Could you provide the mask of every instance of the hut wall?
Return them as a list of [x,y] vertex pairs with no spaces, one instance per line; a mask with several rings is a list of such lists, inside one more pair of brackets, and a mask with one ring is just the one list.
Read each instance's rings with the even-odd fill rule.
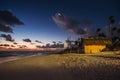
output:
[[101,52],[101,49],[102,51],[105,47],[106,49],[106,45],[85,45],[84,48],[84,52],[87,53],[96,53]]

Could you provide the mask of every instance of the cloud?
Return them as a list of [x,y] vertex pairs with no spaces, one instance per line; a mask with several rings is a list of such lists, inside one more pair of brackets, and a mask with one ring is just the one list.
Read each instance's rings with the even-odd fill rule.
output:
[[60,26],[64,29],[70,32],[78,35],[87,34],[87,33],[82,26],[90,26],[91,24],[92,23],[87,20],[84,20],[80,22],[80,21],[74,19],[69,17],[63,16],[59,13],[56,13],[52,18],[56,24]]
[[0,24],[0,31],[9,33],[13,33],[13,29],[11,27]]
[[39,45],[36,45],[36,48],[43,48]]
[[6,35],[7,34],[1,34],[0,37],[6,38],[4,39],[7,41],[14,42],[14,40],[10,34]]
[[18,45],[19,48],[23,48],[23,49],[27,47],[26,45]]
[[0,44],[0,46],[3,46],[3,44]]
[[80,21],[80,26],[91,26],[93,24],[90,20],[86,19],[84,19]]
[[11,25],[11,26],[18,25],[24,25],[24,23],[17,18],[12,12],[13,11],[7,10],[0,10],[0,24]]
[[23,49],[24,48],[28,47],[26,45],[22,45]]
[[29,39],[23,39],[24,42],[33,42]]
[[7,47],[11,46],[9,44],[4,44],[3,46]]
[[59,43],[62,43],[60,40]]
[[7,44],[0,44],[0,46],[9,47],[11,45]]
[[19,44],[15,42],[12,44],[16,45]]
[[11,45],[11,47],[16,47],[13,45]]
[[40,43],[44,43],[40,41],[38,41],[40,40],[35,40],[35,42]]
[[31,45],[34,45],[36,43],[31,43]]
[[56,44],[56,42],[54,40],[52,43]]
[[17,18],[12,12],[13,11],[7,10],[0,10],[0,31],[3,32],[9,33],[13,33],[13,29],[11,28],[14,27],[16,25],[24,25],[24,23]]

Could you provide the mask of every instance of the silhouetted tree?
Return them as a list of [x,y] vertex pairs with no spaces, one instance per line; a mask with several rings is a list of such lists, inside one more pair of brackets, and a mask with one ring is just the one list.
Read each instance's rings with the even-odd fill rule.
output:
[[117,30],[118,34],[120,34],[120,29]]
[[110,16],[109,18],[110,24],[114,24],[115,22],[114,16]]
[[112,42],[112,47],[111,45],[110,49],[113,50],[117,47],[120,46],[120,28],[118,27],[119,25],[120,24],[116,25],[115,22],[114,16],[110,16],[109,19],[109,32],[110,38]]
[[71,42],[69,38],[66,40],[67,45],[67,49],[71,54]]
[[114,31],[118,28],[114,27],[113,26],[112,31]]
[[97,28],[96,32],[100,32],[102,30],[99,28]]
[[96,33],[97,33],[97,37],[106,37],[105,33],[102,32],[100,28],[97,28]]

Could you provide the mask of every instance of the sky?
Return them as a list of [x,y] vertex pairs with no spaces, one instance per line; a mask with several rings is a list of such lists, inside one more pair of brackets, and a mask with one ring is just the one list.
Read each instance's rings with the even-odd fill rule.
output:
[[[84,28],[85,27],[90,28],[94,28],[94,29],[98,28],[102,28],[109,24],[108,18],[110,17],[108,16],[114,16],[117,24],[120,20],[120,4],[119,6],[120,1],[118,0],[0,0],[0,10],[8,10],[12,12],[16,17],[24,23],[24,25],[15,25],[15,27],[13,27],[13,32],[15,33],[9,33],[12,36],[13,40],[14,38],[16,43],[23,45],[26,44],[24,45],[34,46],[22,40],[25,39],[29,39],[33,42],[31,43],[35,43],[35,40],[38,40],[44,43],[45,44],[40,44],[39,42],[39,45],[44,45],[48,43],[52,43],[53,41],[58,42],[60,41],[64,43],[67,38],[70,37],[74,40],[81,36],[81,33],[85,33],[83,32],[85,31],[82,32],[82,28],[79,33],[78,29],[80,27]],[[11,44],[13,43],[3,40],[5,39],[0,38],[0,43],[6,43]],[[1,34],[5,32],[0,32]],[[5,34],[9,34],[7,33],[5,33]],[[66,26],[67,24],[67,28]]]

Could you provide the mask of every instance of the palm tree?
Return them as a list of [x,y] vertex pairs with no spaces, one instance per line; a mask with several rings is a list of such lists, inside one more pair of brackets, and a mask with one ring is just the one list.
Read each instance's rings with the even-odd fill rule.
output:
[[120,34],[120,29],[117,30],[118,34]]
[[114,16],[110,16],[109,19],[109,32],[110,38],[112,41],[113,34],[114,29],[115,31],[114,25],[115,21]]
[[115,22],[114,16],[110,16],[109,18],[110,24],[114,24]]
[[98,38],[101,31],[100,27],[99,29],[98,27],[96,31],[97,36]]
[[67,48],[69,51],[70,54],[71,52],[71,43],[70,38],[67,38],[66,42],[67,44]]
[[100,28],[97,28],[96,33],[98,38],[99,37],[106,37],[106,35],[102,32]]

